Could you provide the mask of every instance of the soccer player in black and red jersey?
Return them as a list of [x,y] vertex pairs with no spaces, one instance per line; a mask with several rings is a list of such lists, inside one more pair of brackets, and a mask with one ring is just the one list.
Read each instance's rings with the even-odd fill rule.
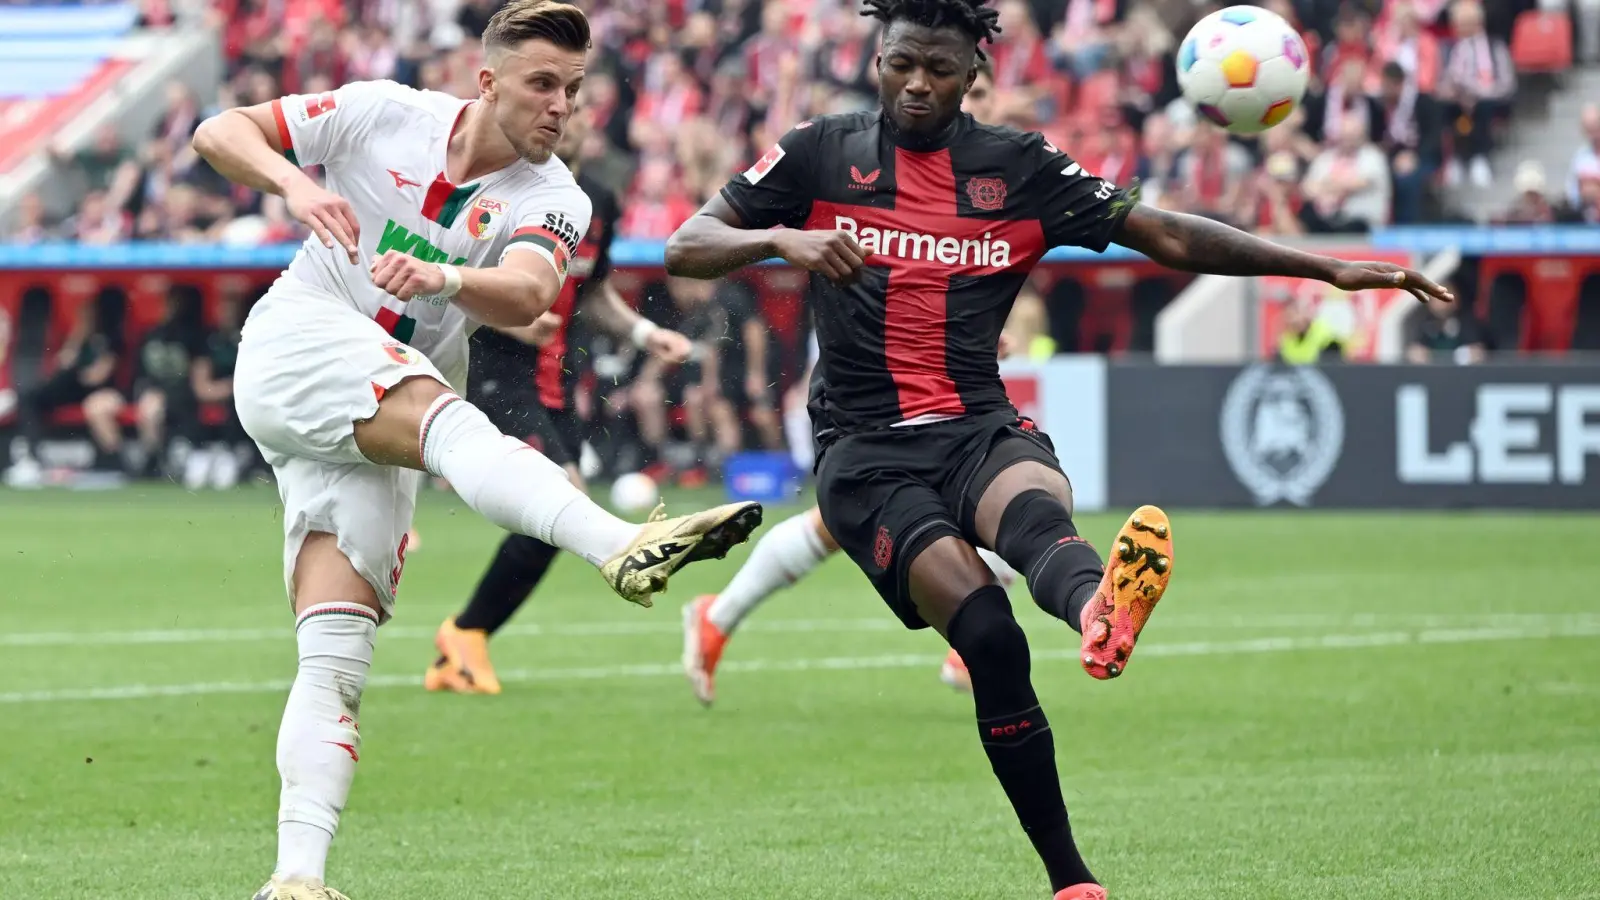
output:
[[865,13],[885,23],[878,64],[881,110],[804,121],[672,235],[665,256],[670,274],[711,279],[772,256],[811,272],[810,296],[820,349],[809,405],[821,452],[817,465],[820,512],[828,530],[909,628],[934,627],[968,665],[981,738],[994,771],[1043,863],[1058,900],[1102,900],[1106,895],[1076,849],[1057,776],[1052,733],[1030,682],[1029,647],[1004,592],[973,547],[989,547],[1025,577],[1036,604],[1081,632],[1081,664],[1096,679],[1120,676],[1172,570],[1171,528],[1164,512],[1150,505],[1137,509],[1115,536],[1108,564],[1079,536],[1071,518],[1071,490],[1047,438],[1018,417],[1002,386],[995,351],[1002,323],[1035,262],[1052,246],[1078,246],[1101,252],[1113,241],[1175,269],[1233,275],[1279,275],[1323,280],[1344,289],[1403,288],[1421,297],[1450,295],[1414,271],[1384,263],[1350,263],[1283,247],[1206,219],[1140,206],[1136,187],[1121,189],[1090,174],[1039,135],[980,124],[959,112],[981,41],[993,39],[997,15],[978,0],[867,0]]
[[[471,398],[501,431],[521,438],[567,470],[570,479],[581,488],[584,484],[578,469],[582,425],[573,408],[574,390],[584,365],[569,355],[570,326],[576,317],[672,364],[687,360],[692,346],[683,334],[657,326],[630,308],[609,283],[610,249],[621,211],[614,193],[579,170],[580,150],[591,129],[590,113],[581,106],[570,118],[555,153],[575,175],[579,186],[592,200],[593,219],[571,263],[566,283],[551,309],[528,327],[507,329],[482,327],[471,337]],[[488,654],[488,639],[515,613],[541,581],[559,550],[525,534],[509,534],[502,542],[462,613],[445,620],[436,634],[437,657],[424,675],[427,690],[496,694],[502,689]]]

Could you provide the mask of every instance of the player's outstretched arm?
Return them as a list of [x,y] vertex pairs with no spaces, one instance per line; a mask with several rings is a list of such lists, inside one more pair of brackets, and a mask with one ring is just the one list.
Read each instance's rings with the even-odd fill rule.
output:
[[285,156],[282,138],[270,103],[226,110],[202,122],[192,138],[192,148],[221,174],[232,182],[284,197],[291,214],[312,230],[326,247],[332,248],[336,240],[354,264],[359,258],[359,225],[354,212],[346,201],[321,187]]
[[700,279],[718,278],[745,266],[779,256],[774,231],[748,229],[736,211],[719,195],[713,197],[669,237],[665,250],[665,267],[669,275]]
[[665,266],[669,275],[701,279],[715,279],[750,264],[773,258],[780,258],[799,268],[823,275],[839,283],[847,283],[855,278],[869,255],[849,232],[838,230],[807,231],[795,228],[758,230],[747,228],[736,211],[719,195],[713,197],[669,238],[665,252]]
[[1305,252],[1268,241],[1211,219],[1139,205],[1130,210],[1112,237],[1115,242],[1170,268],[1200,273],[1239,276],[1277,275],[1325,281],[1347,291],[1382,288],[1402,288],[1421,300],[1437,298],[1450,302],[1454,299],[1450,292],[1414,270],[1383,262],[1350,262]]

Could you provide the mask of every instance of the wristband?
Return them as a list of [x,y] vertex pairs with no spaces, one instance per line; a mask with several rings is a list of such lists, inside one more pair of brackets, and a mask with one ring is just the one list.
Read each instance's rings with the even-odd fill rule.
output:
[[658,325],[646,318],[641,318],[632,328],[630,337],[633,344],[638,348],[643,349],[651,336],[660,329]]
[[440,263],[436,266],[441,272],[444,278],[444,286],[438,295],[444,297],[452,297],[459,293],[463,285],[463,280],[460,272],[455,266]]

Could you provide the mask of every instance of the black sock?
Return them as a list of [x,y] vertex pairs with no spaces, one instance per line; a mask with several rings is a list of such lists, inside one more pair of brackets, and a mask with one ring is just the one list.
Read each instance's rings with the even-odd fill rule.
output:
[[1081,632],[1080,617],[1083,608],[1093,595],[1104,573],[1104,567],[1097,551],[1079,535],[1064,504],[1044,490],[1029,490],[1016,495],[1004,510],[998,530],[995,551],[1025,578],[1035,602],[1041,609]]
[[1030,682],[1030,657],[1025,635],[1015,619],[1004,589],[991,585],[969,595],[948,626],[949,642],[966,664],[971,677],[980,737],[994,772],[1046,868],[1053,890],[1095,881],[1073,842],[1055,762],[1053,736]]
[[491,634],[503,626],[528,597],[544,576],[559,550],[532,537],[512,534],[503,541],[488,568],[481,578],[465,610],[455,618],[458,628],[485,630]]

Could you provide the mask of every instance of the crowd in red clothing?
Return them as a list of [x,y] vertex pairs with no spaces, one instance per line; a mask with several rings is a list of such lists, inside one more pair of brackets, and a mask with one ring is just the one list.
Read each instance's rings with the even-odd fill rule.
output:
[[[1511,177],[1491,170],[1489,155],[1517,84],[1506,41],[1513,19],[1533,0],[1265,0],[1302,30],[1316,62],[1312,90],[1293,119],[1257,141],[1232,140],[1196,117],[1178,95],[1172,58],[1177,42],[1195,20],[1222,5],[1208,0],[996,0],[1003,34],[990,49],[1002,122],[1043,132],[1091,170],[1122,184],[1141,177],[1147,200],[1273,233],[1344,232],[1450,217],[1450,187]],[[873,107],[878,23],[859,15],[859,0],[583,0],[591,13],[595,42],[585,98],[598,123],[584,152],[584,166],[627,198],[622,236],[662,240],[727,179],[755,159],[793,124],[813,115]],[[140,240],[265,242],[297,235],[280,202],[231,187],[188,149],[188,135],[203,115],[230,105],[260,102],[284,93],[322,91],[349,80],[382,78],[472,96],[481,55],[476,40],[499,0],[218,0],[211,21],[223,34],[230,75],[215,96],[199,99],[174,85],[161,126],[139,145],[129,146],[109,130],[88,148],[55,154],[61,170],[80,180],[84,199],[67,217],[54,217],[36,201],[25,203],[16,239],[64,237],[89,242]]]

